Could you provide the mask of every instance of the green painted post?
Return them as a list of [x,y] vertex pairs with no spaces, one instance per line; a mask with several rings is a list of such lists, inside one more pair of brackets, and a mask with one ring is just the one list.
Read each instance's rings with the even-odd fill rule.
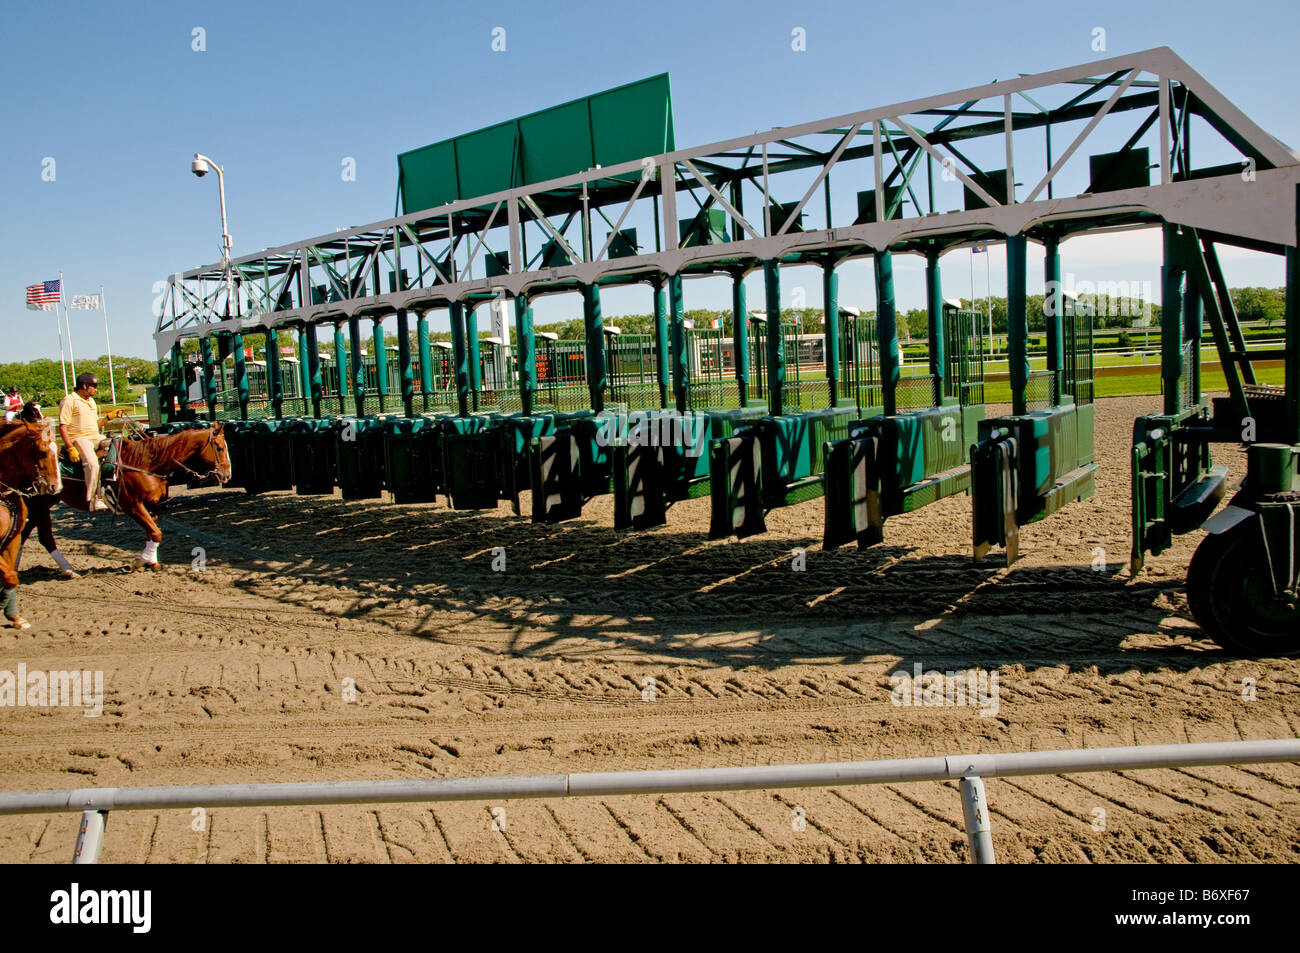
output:
[[[1297,261],[1297,247],[1288,245],[1285,250],[1286,280],[1285,317],[1285,347],[1287,354],[1285,361],[1284,379],[1286,410],[1286,427],[1284,439],[1295,445],[1300,444],[1300,312],[1300,265]],[[1300,186],[1297,186],[1296,213],[1297,224],[1300,228]]]
[[671,346],[673,362],[673,383],[676,407],[680,413],[686,413],[690,409],[689,390],[690,386],[684,318],[684,307],[682,278],[679,273],[668,276],[667,288],[671,330]]
[[1161,269],[1162,280],[1161,349],[1161,374],[1164,386],[1164,414],[1175,414],[1179,412],[1179,386],[1182,376],[1182,333],[1183,329],[1182,304],[1184,270],[1181,261],[1177,226],[1166,224],[1163,229],[1164,264]]
[[946,383],[947,367],[946,342],[944,332],[944,307],[938,249],[928,249],[926,253],[926,276],[927,330],[929,357],[929,368],[934,381],[934,406],[941,406],[947,391]]
[[465,308],[465,335],[469,376],[469,384],[473,410],[478,412],[480,399],[481,379],[480,346],[479,342],[477,313],[475,303],[470,303]]
[[335,362],[337,370],[338,382],[338,411],[341,415],[345,411],[344,399],[350,394],[348,367],[347,342],[342,329],[343,323],[337,320],[333,326],[334,330],[333,341]]
[[183,353],[180,343],[178,342],[172,346],[169,354],[168,373],[170,384],[160,388],[160,409],[165,418],[164,423],[175,419],[185,419],[188,411],[188,389],[185,378]]
[[306,330],[307,369],[313,416],[319,418],[321,414],[323,383],[319,353],[319,344],[315,324],[308,324]]
[[469,416],[470,384],[468,358],[465,337],[465,308],[461,302],[452,302],[450,310],[450,319],[455,373],[457,389],[459,416]]
[[767,327],[767,369],[769,410],[774,417],[783,414],[784,361],[780,305],[780,281],[779,262],[771,259],[763,262]]
[[386,397],[389,392],[387,370],[387,360],[385,346],[385,336],[382,324],[382,316],[373,316],[373,323],[372,342],[375,354],[376,381],[380,414],[386,411]]
[[521,295],[515,299],[516,351],[519,387],[522,415],[529,416],[533,413],[534,397],[537,387],[535,344],[533,321],[533,313],[529,299],[525,295]]
[[738,387],[740,407],[748,407],[748,389],[750,370],[750,360],[748,344],[748,325],[747,298],[743,274],[736,272],[732,274],[733,338],[734,369]]
[[584,284],[582,288],[587,382],[589,390],[591,409],[600,413],[604,408],[604,395],[606,384],[606,365],[604,339],[599,286],[595,284]]
[[[1047,348],[1047,367],[1051,375],[1051,398],[1054,405],[1059,404],[1063,390],[1064,357],[1063,352],[1063,293],[1061,285],[1059,238],[1055,233],[1048,233],[1044,243],[1045,252],[1044,273],[1045,287],[1044,306]],[[1077,400],[1078,395],[1070,395]],[[1075,385],[1071,382],[1072,391]]]
[[214,368],[211,351],[210,336],[206,335],[200,338],[200,355],[202,363],[202,372],[201,377],[203,396],[208,408],[208,420],[216,420],[216,396],[214,386]]
[[414,379],[410,341],[408,312],[404,309],[399,309],[396,319],[398,342],[398,355],[404,416],[413,417]]
[[898,348],[895,293],[892,272],[892,253],[886,249],[875,254],[874,260],[877,301],[876,325],[881,377],[883,411],[885,415],[893,415],[897,412],[896,391],[900,375]]
[[232,335],[232,351],[234,359],[235,382],[241,420],[247,420],[250,395],[247,367],[244,354],[243,337],[241,331],[234,331]]
[[1027,352],[1027,313],[1026,306],[1027,284],[1027,239],[1023,234],[1006,237],[1008,277],[1007,323],[1009,375],[1013,401],[1013,414],[1024,414],[1027,410],[1027,388],[1029,372],[1029,364]]
[[366,389],[365,385],[364,368],[362,362],[360,320],[358,316],[352,315],[349,319],[349,325],[350,361],[349,370],[355,406],[355,416],[359,418],[365,416],[364,402]]
[[823,264],[824,336],[824,348],[829,397],[828,407],[835,408],[839,398],[839,323],[838,319],[839,303],[838,289],[839,277],[835,271],[835,261],[827,260]]
[[662,282],[657,282],[654,286],[654,310],[655,321],[654,332],[656,363],[656,377],[659,389],[661,408],[666,409],[668,405],[668,382],[669,378],[668,357],[667,304],[667,290]]
[[267,330],[265,339],[266,343],[265,351],[266,357],[268,395],[271,403],[273,418],[282,420],[283,412],[283,389],[277,330],[273,327]]
[[1189,274],[1187,280],[1187,294],[1183,297],[1182,310],[1184,340],[1190,348],[1192,361],[1191,378],[1188,383],[1190,403],[1194,405],[1201,401],[1201,340],[1204,317],[1200,286]]
[[421,389],[424,410],[428,411],[428,397],[433,388],[433,373],[431,347],[427,316],[427,312],[421,310],[417,319],[417,339],[419,355]]
[[299,392],[299,398],[303,403],[303,415],[307,413],[306,409],[311,390],[310,381],[310,364],[307,354],[307,340],[306,325],[299,325],[297,329],[297,343],[298,371],[297,379]]

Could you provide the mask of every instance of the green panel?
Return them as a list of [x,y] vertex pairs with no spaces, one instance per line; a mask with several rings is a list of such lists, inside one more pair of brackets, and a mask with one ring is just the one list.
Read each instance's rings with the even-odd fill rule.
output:
[[[1000,204],[1007,204],[1006,173],[1005,169],[996,171],[972,173],[968,177]],[[968,211],[987,207],[987,203],[963,183],[964,209]]]
[[462,198],[484,195],[515,187],[521,183],[518,175],[516,146],[518,134],[515,121],[494,125],[460,137],[455,142],[460,194]]
[[[876,218],[875,189],[857,192],[858,215],[853,224],[863,224],[875,222]],[[903,190],[903,186],[891,186],[886,188],[885,199],[885,211],[886,219],[896,219],[901,218],[901,202],[891,215],[890,212],[891,206]]]
[[[612,165],[674,150],[675,146],[668,74],[664,74],[573,101],[398,155],[402,209],[407,213],[586,171],[596,165]],[[641,174],[635,171],[624,178],[632,180]]]
[[1150,183],[1150,165],[1149,150],[1145,148],[1137,148],[1118,153],[1101,154],[1090,157],[1090,182],[1088,193],[1095,193],[1142,187],[1148,187]]
[[698,211],[693,218],[679,220],[679,231],[682,247],[690,247],[726,243],[728,239],[726,231],[727,217],[726,210],[719,208],[711,208]]
[[579,100],[520,118],[518,122],[522,140],[524,183],[534,183],[567,176],[593,167],[596,163],[592,156],[591,131],[586,100]]
[[460,197],[457,179],[455,144],[452,139],[399,155],[398,159],[403,209],[408,212],[432,208],[455,201]]
[[675,147],[669,75],[665,73],[590,96],[590,111],[596,164],[607,166],[673,151]]

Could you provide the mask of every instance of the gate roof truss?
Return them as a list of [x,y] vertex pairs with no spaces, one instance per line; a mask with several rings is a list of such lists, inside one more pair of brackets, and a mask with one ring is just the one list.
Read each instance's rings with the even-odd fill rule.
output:
[[[1168,222],[1189,225],[1247,247],[1276,251],[1296,243],[1295,187],[1300,181],[1300,156],[1260,129],[1172,51],[1165,47],[663,154],[455,203],[282,246],[171,276],[154,336],[160,357],[180,339],[233,330],[252,331],[480,300],[503,293],[537,295],[573,289],[584,283],[657,282],[669,274],[743,273],[772,258],[789,263],[846,260],[881,250],[938,250],[1009,235],[1071,234]],[[1145,186],[1061,195],[1061,171],[1103,124],[1113,142],[1127,134],[1127,142],[1109,161],[1130,152],[1155,125],[1159,139],[1157,182]],[[655,251],[613,257],[612,243],[635,205],[653,199],[656,231],[667,238]],[[690,195],[697,216],[717,206],[731,223],[731,234],[703,245],[678,241],[678,202]],[[1197,168],[1190,162],[1190,118],[1200,118],[1240,155],[1240,164]],[[937,164],[983,202],[985,207],[943,212],[916,175],[924,163],[928,182]],[[1026,130],[1045,130],[1045,174],[1017,184],[1012,140],[1024,152]],[[832,196],[873,190],[876,214],[830,228]],[[965,155],[971,143],[984,141],[1005,164],[1005,185]],[[802,231],[793,225],[820,189],[825,190],[827,227]],[[763,213],[739,207],[744,187],[757,190]],[[593,211],[611,228],[604,240],[592,235]],[[1135,110],[1146,112],[1133,134],[1120,118]],[[789,195],[779,221],[774,221],[776,193]],[[526,256],[529,234],[547,244]],[[1053,129],[1068,143],[1053,156]],[[475,277],[475,263],[486,265],[491,277]],[[582,227],[581,241],[569,232],[575,219]]]

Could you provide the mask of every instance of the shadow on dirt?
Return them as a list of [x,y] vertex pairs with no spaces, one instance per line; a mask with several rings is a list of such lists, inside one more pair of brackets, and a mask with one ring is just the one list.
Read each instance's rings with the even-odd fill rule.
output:
[[[819,537],[709,542],[703,534],[675,531],[671,525],[644,532],[617,531],[589,517],[546,527],[508,511],[450,511],[443,505],[407,505],[272,493],[252,499],[238,490],[176,495],[164,511],[162,558],[185,568],[193,546],[204,546],[205,558],[239,572],[237,587],[299,607],[319,608],[322,587],[350,604],[334,616],[368,619],[419,637],[475,646],[474,637],[459,638],[443,612],[469,613],[512,635],[480,644],[486,650],[534,658],[589,658],[622,649],[713,665],[773,667],[790,664],[836,664],[883,656],[899,656],[898,671],[914,666],[953,668],[1010,664],[1096,666],[1101,674],[1158,669],[1184,672],[1228,657],[1189,627],[1190,638],[1173,638],[1160,625],[1172,617],[1183,617],[1180,577],[1125,580],[1087,565],[1001,567],[996,559],[977,566],[966,556],[919,556],[899,544],[821,551]],[[134,546],[137,528],[124,520],[97,519],[62,507],[55,510],[55,534],[88,543]]]

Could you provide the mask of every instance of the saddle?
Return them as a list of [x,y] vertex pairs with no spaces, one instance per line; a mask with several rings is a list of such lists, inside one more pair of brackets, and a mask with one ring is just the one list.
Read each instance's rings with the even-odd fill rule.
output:
[[[109,443],[107,447],[96,452],[100,463],[100,485],[115,484],[119,469],[118,464],[120,454],[121,436],[109,437]],[[60,450],[59,463],[62,477],[66,480],[70,479],[79,481],[84,479],[84,472],[80,462],[73,462],[68,458],[66,446]]]

